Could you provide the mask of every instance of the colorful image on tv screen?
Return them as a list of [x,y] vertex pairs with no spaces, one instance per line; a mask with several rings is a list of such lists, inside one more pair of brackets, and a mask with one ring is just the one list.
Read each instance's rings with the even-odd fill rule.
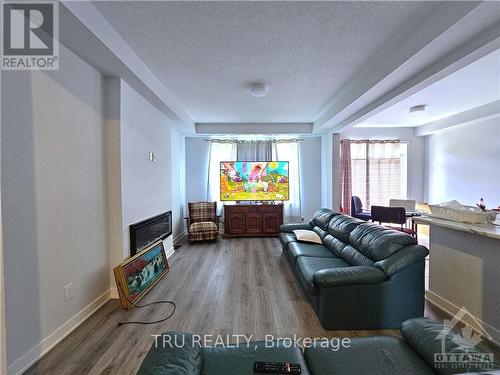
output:
[[220,197],[222,201],[244,201],[267,200],[277,200],[284,201],[289,199],[289,163],[285,161],[257,162],[237,161],[239,162],[220,162]]

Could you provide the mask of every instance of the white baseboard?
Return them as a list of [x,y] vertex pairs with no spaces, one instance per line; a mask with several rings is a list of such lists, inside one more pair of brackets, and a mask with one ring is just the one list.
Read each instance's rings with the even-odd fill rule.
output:
[[39,360],[56,345],[65,338],[107,302],[110,298],[110,290],[108,290],[92,302],[66,322],[60,326],[52,333],[15,361],[8,368],[7,373],[10,375],[14,375],[21,374]]
[[118,291],[116,286],[114,286],[110,288],[110,299],[119,299],[119,296]]
[[173,245],[171,248],[170,248],[166,251],[166,255],[167,259],[171,257],[175,252]]
[[187,230],[184,230],[183,232],[176,236],[173,240],[173,242],[174,246],[186,238],[188,234]]
[[[490,337],[488,339],[498,346],[500,345],[500,330],[484,322],[480,319],[470,313],[465,315],[460,321],[476,331],[480,333],[485,330]],[[426,300],[434,306],[451,316],[455,316],[462,309],[451,302],[432,292],[428,290],[426,292]]]

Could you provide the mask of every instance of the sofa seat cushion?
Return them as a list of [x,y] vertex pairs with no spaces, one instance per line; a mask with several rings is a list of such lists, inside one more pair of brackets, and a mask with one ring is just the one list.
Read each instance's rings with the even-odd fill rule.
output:
[[227,374],[250,375],[261,374],[253,372],[253,367],[254,361],[263,361],[292,362],[301,364],[302,375],[310,375],[307,365],[299,346],[293,347],[285,347],[276,342],[272,348],[269,342],[268,345],[271,347],[265,348],[265,342],[253,342],[248,345],[244,342],[237,347],[227,347],[217,346],[204,348],[203,353],[203,358],[202,375],[218,375]]
[[291,233],[283,232],[281,232],[279,236],[279,239],[282,246],[283,250],[287,250],[287,246],[289,243],[297,241],[295,234]]
[[337,258],[329,249],[322,245],[316,244],[309,244],[297,242],[293,242],[288,244],[289,253],[288,255],[290,260],[294,260],[290,263],[294,266],[299,256],[303,256],[321,258]]
[[361,338],[350,338],[350,347],[341,347],[337,350],[331,347],[322,347],[319,344],[310,348],[306,348],[305,355],[310,370],[313,375],[322,375],[326,374],[345,375],[359,374],[382,375],[390,374],[407,375],[420,375],[433,374],[432,370],[425,363],[416,353],[399,338],[395,337],[361,337]]
[[295,271],[300,285],[307,294],[317,295],[318,291],[314,282],[314,275],[317,271],[330,268],[349,267],[351,266],[342,259],[333,256],[331,257],[318,257],[302,256],[298,257],[295,266]]

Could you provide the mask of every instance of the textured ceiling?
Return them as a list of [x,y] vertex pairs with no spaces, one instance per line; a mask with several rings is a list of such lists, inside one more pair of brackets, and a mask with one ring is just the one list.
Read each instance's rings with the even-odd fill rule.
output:
[[[413,95],[382,111],[357,126],[363,127],[374,127],[417,126],[453,115],[485,104],[500,100],[500,50],[498,50],[432,84]],[[410,114],[409,107],[422,104],[427,105],[425,112]]]
[[[431,2],[157,2],[113,2],[100,1],[93,3],[171,92],[195,122],[312,122],[331,104],[342,87],[355,78],[360,69],[369,69],[370,58],[392,37],[407,30],[407,25],[429,14],[435,5]],[[270,88],[265,98],[253,98],[244,90],[250,81],[265,81]],[[449,3],[450,10],[460,8],[461,2]]]

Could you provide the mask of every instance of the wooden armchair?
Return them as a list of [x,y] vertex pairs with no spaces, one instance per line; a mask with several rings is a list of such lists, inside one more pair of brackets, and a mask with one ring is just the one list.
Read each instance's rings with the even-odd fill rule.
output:
[[188,202],[189,217],[185,218],[187,220],[188,236],[189,241],[194,241],[217,240],[219,237],[219,218],[217,215],[217,202]]

